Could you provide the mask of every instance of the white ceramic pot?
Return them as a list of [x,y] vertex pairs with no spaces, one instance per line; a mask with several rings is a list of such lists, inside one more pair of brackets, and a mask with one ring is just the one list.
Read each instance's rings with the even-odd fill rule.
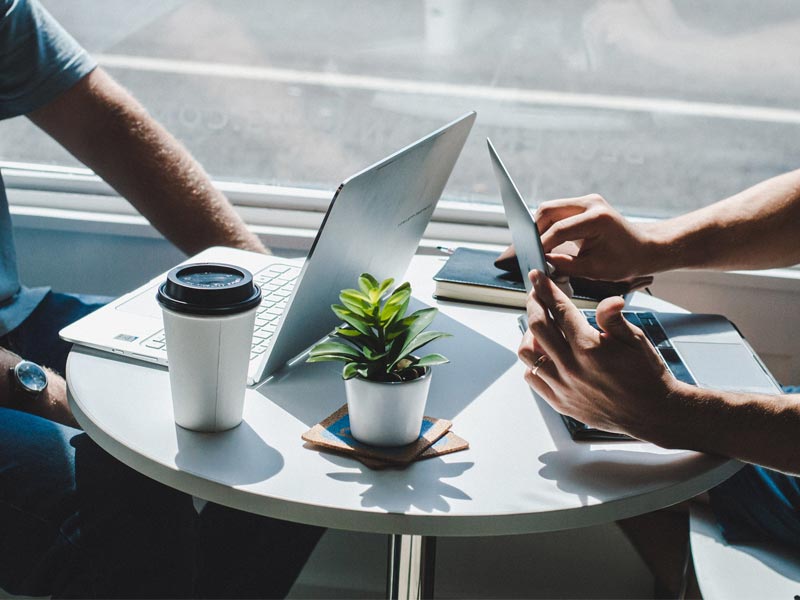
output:
[[356,377],[345,381],[346,392],[351,433],[357,440],[365,444],[380,446],[401,446],[411,443],[419,437],[432,374],[431,370],[428,366],[423,376],[411,381],[401,382],[376,382]]

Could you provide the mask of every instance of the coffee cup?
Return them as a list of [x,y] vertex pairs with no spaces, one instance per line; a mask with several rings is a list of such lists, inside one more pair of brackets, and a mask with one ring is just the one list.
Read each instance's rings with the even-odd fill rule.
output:
[[178,266],[169,272],[166,281],[159,287],[156,297],[162,308],[175,423],[180,426],[195,431],[223,431],[237,426],[242,420],[250,352],[256,312],[261,300],[261,290],[253,281],[252,274],[243,268],[221,263],[198,263]]

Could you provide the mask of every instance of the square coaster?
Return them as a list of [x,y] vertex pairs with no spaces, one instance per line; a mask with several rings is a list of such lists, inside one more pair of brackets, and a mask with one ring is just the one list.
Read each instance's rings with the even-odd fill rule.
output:
[[302,435],[302,439],[309,443],[359,458],[369,458],[393,465],[407,465],[431,446],[451,428],[451,421],[424,416],[420,436],[417,440],[408,445],[396,447],[382,447],[363,444],[351,436],[350,431],[349,417],[346,404],[324,420]]
[[[465,450],[469,448],[469,443],[459,436],[451,431],[447,431],[444,436],[440,438],[432,445],[426,449],[411,462],[414,462],[460,451]],[[359,456],[353,456],[366,466],[374,470],[379,470],[389,468],[396,468],[398,465],[371,458]]]

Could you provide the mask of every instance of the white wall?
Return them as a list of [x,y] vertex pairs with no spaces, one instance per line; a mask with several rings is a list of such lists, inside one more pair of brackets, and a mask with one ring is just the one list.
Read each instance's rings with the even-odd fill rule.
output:
[[161,239],[97,234],[87,234],[65,231],[30,228],[15,228],[15,237],[22,282],[29,286],[49,285],[56,291],[117,296],[134,288],[183,259],[183,255],[170,244]]
[[782,385],[800,385],[800,274],[800,270],[773,270],[760,272],[723,273],[704,271],[685,271],[660,274],[651,288],[654,294],[695,312],[715,313],[724,314],[734,323],[765,362],[770,370]]

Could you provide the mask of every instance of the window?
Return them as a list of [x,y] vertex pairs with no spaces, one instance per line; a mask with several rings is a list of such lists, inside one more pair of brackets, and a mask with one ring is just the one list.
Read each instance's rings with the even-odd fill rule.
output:
[[[800,54],[800,5],[791,1],[625,0],[586,2],[439,0],[227,0],[223,2],[192,0],[42,0],[52,13],[171,131],[185,143],[216,180],[331,190],[346,177],[470,109],[478,110],[477,124],[445,192],[447,198],[477,204],[498,202],[484,140],[491,136],[529,202],[599,191],[624,212],[646,216],[666,216],[707,204],[770,176],[800,166],[800,123],[798,61]],[[76,162],[22,118],[0,124],[0,160],[73,166]]]

